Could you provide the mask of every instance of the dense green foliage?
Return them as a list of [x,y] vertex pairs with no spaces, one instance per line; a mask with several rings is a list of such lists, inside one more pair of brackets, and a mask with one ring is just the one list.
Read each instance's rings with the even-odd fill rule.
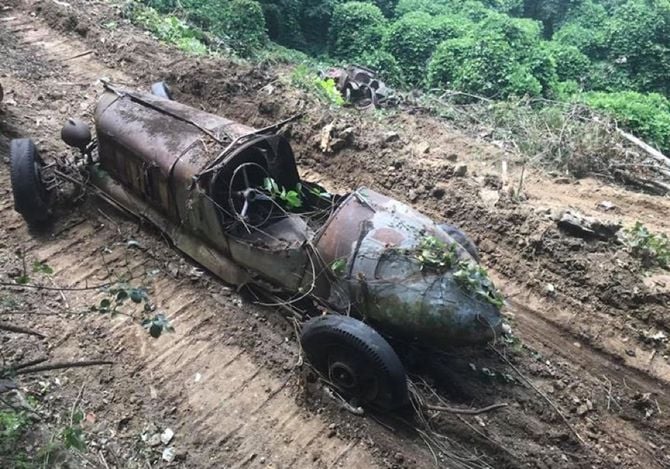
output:
[[275,44],[305,52],[326,61],[353,62],[375,68],[394,85],[424,88],[441,88],[498,99],[526,96],[585,102],[615,116],[619,121],[662,148],[670,151],[670,141],[665,135],[668,113],[666,98],[670,93],[670,80],[666,71],[670,66],[670,0],[368,0],[353,2],[341,0],[143,0],[151,9],[144,8],[136,19],[160,38],[192,52],[206,53],[208,48],[223,49],[245,56],[266,54],[279,49]]
[[386,28],[386,20],[379,8],[373,4],[361,2],[348,2],[337,5],[334,9],[329,32],[329,53],[333,58],[347,60],[355,60],[368,50],[374,50],[379,48]]
[[584,99],[587,104],[593,108],[602,110],[616,118],[622,125],[636,130],[639,135],[656,143],[663,148],[670,148],[670,101],[662,95],[656,93],[644,94],[632,91],[625,92],[593,92],[585,94]]

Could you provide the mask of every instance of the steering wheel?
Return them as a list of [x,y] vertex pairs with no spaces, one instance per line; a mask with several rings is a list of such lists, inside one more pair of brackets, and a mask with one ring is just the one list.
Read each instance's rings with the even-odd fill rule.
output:
[[229,197],[229,205],[236,219],[247,225],[254,227],[259,227],[266,223],[271,217],[275,203],[274,200],[260,189],[263,185],[264,180],[271,177],[267,170],[259,164],[251,162],[247,162],[242,164],[235,169],[230,179],[228,191]]

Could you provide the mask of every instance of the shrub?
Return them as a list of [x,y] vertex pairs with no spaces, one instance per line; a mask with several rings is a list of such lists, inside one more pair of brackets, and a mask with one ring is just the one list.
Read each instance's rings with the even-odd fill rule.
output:
[[[523,68],[527,69],[531,76],[541,85],[538,93],[531,92],[526,94],[534,95],[539,94],[548,95],[558,81],[557,68],[557,64],[555,59],[545,42],[541,42],[530,52],[528,57],[523,62]],[[527,88],[530,91],[536,89],[535,85]],[[518,92],[513,94],[521,95]]]
[[334,106],[340,106],[344,104],[344,99],[337,89],[335,82],[331,79],[321,79],[318,75],[316,71],[305,64],[300,64],[292,71],[291,80],[294,85],[299,87],[306,91],[315,95],[318,99],[327,104]]
[[641,222],[637,221],[634,226],[624,230],[624,238],[633,255],[642,259],[643,263],[649,266],[656,264],[666,269],[670,270],[670,240],[664,233],[658,234],[654,234],[645,226]]
[[190,27],[182,20],[174,16],[164,16],[160,14],[153,8],[140,6],[132,11],[132,20],[154,34],[158,39],[175,45],[184,51],[198,55],[203,55],[209,53],[208,49],[201,40],[203,36],[201,31]]
[[605,28],[609,16],[604,6],[591,0],[583,0],[580,4],[574,7],[568,14],[564,22],[554,34],[552,39],[562,44],[575,46],[582,52],[592,59],[599,58],[603,58],[605,53]]
[[419,84],[425,80],[426,65],[435,48],[441,41],[461,36],[465,30],[455,19],[442,17],[432,17],[426,13],[420,12],[405,15],[390,26],[384,39],[384,49],[396,58],[406,80],[412,84]]
[[634,88],[633,82],[629,75],[628,71],[617,64],[603,60],[592,63],[589,69],[587,83],[587,88],[596,91],[624,91]]
[[457,90],[487,96],[502,95],[501,90],[507,86],[507,77],[513,72],[512,67],[513,63],[510,59],[513,55],[513,51],[503,38],[491,35],[478,38],[474,35],[445,41],[438,46],[431,59],[428,66],[428,82],[431,87],[450,87]]
[[394,86],[404,85],[406,83],[403,72],[397,60],[392,55],[387,52],[379,50],[365,52],[359,57],[354,60],[355,63],[365,66],[377,72],[379,77],[386,82],[387,85]]
[[300,24],[300,16],[302,4],[299,0],[271,0],[266,3],[261,4],[266,26],[267,33],[270,39],[282,45],[293,48],[300,49],[304,47],[305,43]]
[[586,93],[583,98],[588,105],[596,109],[601,110],[614,117],[622,124],[633,132],[649,141],[665,151],[670,150],[670,101],[662,95],[655,93],[644,94],[632,91],[610,93],[604,92],[594,92]]
[[348,2],[336,6],[334,10],[329,31],[329,52],[332,57],[345,60],[361,56],[368,50],[373,50],[380,47],[386,26],[386,21],[380,9],[372,4],[360,2]]
[[630,77],[634,77],[635,88],[647,91],[657,90],[666,94],[670,92],[670,83],[667,77],[667,72],[670,61],[670,2],[664,0],[644,1],[630,0],[614,10],[612,17],[607,26],[606,39],[610,60],[629,72]]
[[576,24],[571,23],[565,25],[554,34],[553,39],[558,43],[575,47],[588,56],[592,58],[602,57],[605,53],[605,36],[604,31],[592,30],[586,27]]
[[511,46],[514,52],[514,56],[521,59],[529,57],[534,53],[541,39],[541,25],[536,21],[527,19],[513,18],[503,14],[492,13],[477,25],[477,32],[481,35],[497,35],[503,38],[505,42]]
[[265,20],[260,4],[253,0],[231,0],[223,12],[222,23],[214,25],[213,32],[218,35],[226,37],[233,50],[243,55],[249,55],[254,51],[259,49],[266,43]]
[[555,62],[556,68],[557,79],[562,81],[573,80],[579,82],[585,80],[591,64],[590,59],[576,47],[572,45],[566,45],[555,41],[547,42],[547,50]]
[[532,22],[519,22],[496,18],[487,23],[488,29],[482,24],[478,25],[475,31],[467,36],[442,42],[435,51],[428,65],[428,84],[433,87],[450,87],[456,90],[491,97],[505,97],[511,95],[538,95],[555,80],[555,66],[552,59],[536,46],[531,47],[530,36],[539,35],[539,28]]

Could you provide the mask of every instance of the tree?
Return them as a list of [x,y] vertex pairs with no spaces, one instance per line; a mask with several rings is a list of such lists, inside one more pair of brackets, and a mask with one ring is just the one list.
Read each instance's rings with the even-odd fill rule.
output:
[[322,53],[327,48],[331,20],[336,0],[302,0],[300,19],[300,23],[305,42],[305,49],[314,54]]
[[300,22],[300,17],[302,5],[302,0],[265,0],[261,2],[267,33],[270,39],[289,48],[302,49],[306,46]]
[[555,26],[563,21],[570,10],[578,6],[582,0],[525,0],[523,8],[523,16],[542,21],[545,38],[550,39],[554,35]]

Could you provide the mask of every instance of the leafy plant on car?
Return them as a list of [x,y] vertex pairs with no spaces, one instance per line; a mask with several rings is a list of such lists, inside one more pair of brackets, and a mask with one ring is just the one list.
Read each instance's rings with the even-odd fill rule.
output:
[[657,264],[665,269],[670,269],[670,239],[664,234],[655,234],[650,232],[648,228],[638,221],[631,227],[624,231],[625,241],[634,256],[641,258],[646,264]]
[[444,271],[449,269],[454,266],[458,258],[456,251],[456,243],[448,245],[443,241],[433,236],[426,236],[421,239],[417,249],[413,256],[421,263],[422,268],[431,268],[437,270]]
[[346,267],[346,259],[344,258],[339,258],[335,260],[330,264],[330,266],[331,270],[335,276],[340,277],[343,275]]
[[460,262],[457,269],[453,274],[454,279],[467,291],[474,293],[477,297],[499,308],[504,305],[504,298],[500,292],[493,284],[485,268],[478,264],[467,262]]
[[283,186],[279,186],[277,182],[272,178],[264,178],[263,188],[273,199],[278,201],[283,205],[289,209],[296,209],[302,207],[303,203],[301,193],[302,188],[299,183],[295,190],[286,190]]

